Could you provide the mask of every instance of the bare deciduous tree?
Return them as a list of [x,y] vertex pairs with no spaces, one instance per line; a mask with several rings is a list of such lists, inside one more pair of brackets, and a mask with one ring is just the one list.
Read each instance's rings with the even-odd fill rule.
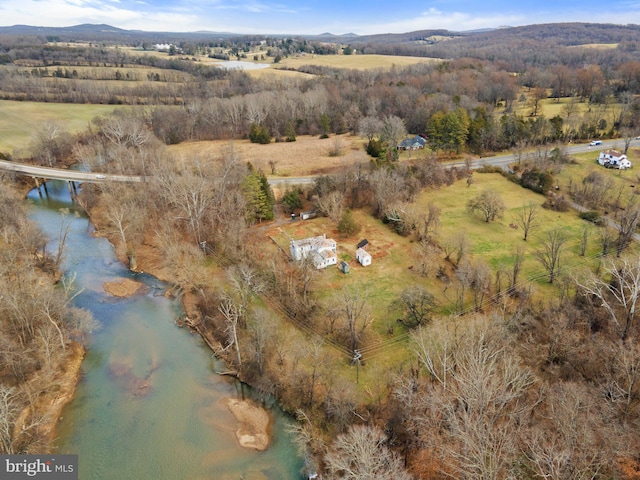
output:
[[420,275],[424,277],[430,277],[434,275],[438,267],[438,257],[440,253],[439,249],[431,243],[424,241],[418,242],[416,247],[418,264],[417,269]]
[[382,122],[382,126],[380,132],[380,139],[387,147],[387,151],[392,153],[394,161],[398,159],[398,151],[397,147],[400,142],[406,135],[406,127],[402,119],[394,115],[390,115],[385,117]]
[[481,260],[474,261],[471,280],[471,286],[473,290],[474,302],[474,307],[476,311],[481,310],[485,297],[489,292],[491,281],[491,268],[487,263]]
[[240,313],[238,307],[230,297],[226,296],[220,304],[218,308],[224,317],[228,342],[226,348],[233,346],[236,352],[238,367],[242,367],[242,359],[240,347],[238,339],[238,325],[240,317]]
[[454,474],[458,478],[496,479],[505,477],[510,464],[517,454],[516,445],[517,427],[531,408],[524,398],[529,389],[535,384],[535,379],[530,371],[518,364],[518,360],[505,349],[504,332],[492,331],[488,325],[470,329],[461,335],[446,333],[437,341],[424,329],[417,330],[413,336],[416,353],[422,365],[430,375],[433,383],[429,401],[422,404],[428,415],[430,411],[436,412],[443,429],[444,441],[437,446],[448,461],[449,474]]
[[205,239],[202,230],[206,212],[211,205],[217,190],[212,182],[212,178],[205,174],[202,169],[184,169],[179,172],[158,168],[154,173],[154,179],[161,194],[169,204],[176,207],[178,218],[186,222],[194,241],[198,244]]
[[606,225],[599,231],[599,237],[601,248],[601,256],[606,257],[609,253],[611,248],[614,242],[612,231]]
[[419,240],[430,240],[436,231],[440,223],[440,215],[441,211],[439,207],[433,203],[429,203],[425,212],[420,216],[416,227]]
[[569,479],[591,479],[600,478],[604,468],[612,468],[620,445],[596,412],[597,408],[593,400],[595,395],[584,386],[576,383],[567,382],[555,385],[545,391],[546,405],[543,405],[545,416],[543,424],[533,424],[530,431],[525,431],[523,453],[536,478]]
[[405,289],[397,300],[393,302],[393,305],[401,310],[405,318],[405,321],[408,327],[425,326],[431,321],[431,317],[436,305],[434,296],[428,292],[425,288],[419,285],[416,285]]
[[237,305],[239,317],[239,324],[241,328],[246,328],[247,324],[247,318],[252,297],[263,292],[265,287],[264,283],[256,271],[250,266],[245,263],[242,263],[231,268],[228,273],[229,281],[230,279],[234,291],[238,299]]
[[331,220],[337,224],[340,220],[344,209],[344,194],[338,190],[334,190],[324,195],[318,195],[315,200],[318,210],[327,215]]
[[382,122],[377,118],[373,116],[368,116],[360,119],[359,124],[359,134],[364,137],[371,141],[379,134],[382,128]]
[[585,256],[588,245],[589,235],[590,237],[591,230],[590,226],[586,223],[583,228],[582,234],[580,242],[580,256]]
[[334,311],[342,321],[349,340],[349,347],[351,351],[355,351],[358,347],[359,342],[362,334],[372,320],[369,302],[369,296],[365,287],[361,286],[355,286],[351,288],[345,288],[338,294],[334,298],[332,303],[336,306],[329,311]]
[[640,299],[640,260],[635,256],[626,256],[617,262],[610,260],[604,262],[602,276],[590,275],[585,279],[576,279],[576,282],[585,294],[593,295],[608,313],[622,340],[626,340],[635,321],[637,304]]
[[625,209],[620,212],[616,217],[617,222],[618,236],[616,243],[616,255],[619,257],[632,241],[640,220],[640,206],[636,205],[635,199],[635,195]]
[[496,192],[490,191],[486,191],[468,201],[467,208],[472,214],[477,213],[488,223],[502,217],[506,207],[500,196]]
[[532,202],[530,202],[522,207],[516,214],[514,220],[516,225],[517,225],[523,230],[523,240],[526,241],[530,233],[538,227],[540,223],[538,217],[538,205]]
[[327,468],[333,479],[341,478],[353,480],[410,480],[411,476],[404,470],[401,460],[386,446],[386,436],[376,427],[364,425],[354,425],[345,433],[338,436],[331,446],[325,457]]
[[611,367],[608,371],[609,378],[607,380],[605,388],[605,398],[610,402],[619,408],[621,413],[626,416],[633,415],[633,410],[638,408],[638,400],[640,392],[640,345],[633,341],[625,341],[614,345],[613,360]]
[[565,232],[559,228],[555,228],[547,233],[542,245],[543,247],[535,252],[535,256],[544,268],[548,276],[549,283],[553,283],[560,269],[560,263],[565,244],[569,239]]
[[525,258],[524,249],[518,248],[513,255],[513,264],[509,280],[509,293],[515,293],[518,281],[518,278]]

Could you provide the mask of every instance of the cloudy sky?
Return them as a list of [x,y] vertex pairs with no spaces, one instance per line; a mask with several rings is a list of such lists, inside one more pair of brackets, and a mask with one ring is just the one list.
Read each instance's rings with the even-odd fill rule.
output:
[[556,22],[591,22],[625,24],[640,23],[640,0],[614,0],[610,2],[596,2],[592,0],[484,0],[394,0],[202,0],[0,0],[0,26],[21,24],[43,26],[68,26],[85,23],[104,23],[124,29],[182,32],[203,30],[242,33],[318,34],[328,32],[336,34],[353,33],[361,35],[376,33],[397,33],[426,29],[442,28],[455,31]]

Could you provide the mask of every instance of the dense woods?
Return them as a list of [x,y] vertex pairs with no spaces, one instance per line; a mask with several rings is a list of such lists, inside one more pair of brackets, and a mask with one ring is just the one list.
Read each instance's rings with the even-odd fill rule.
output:
[[[190,59],[158,60],[98,47],[42,47],[32,41],[2,42],[1,98],[45,101],[112,102],[149,107],[94,120],[86,131],[72,138],[46,127],[33,138],[32,159],[48,166],[75,159],[98,171],[150,175],[151,181],[135,188],[107,183],[85,187],[80,200],[132,269],[142,250],[152,248],[189,306],[188,323],[211,341],[235,375],[274,397],[300,420],[293,430],[309,471],[323,471],[328,478],[381,479],[636,478],[640,469],[640,354],[636,308],[640,293],[640,262],[632,240],[640,218],[637,201],[611,195],[613,182],[594,171],[556,196],[552,180],[570,160],[556,144],[599,137],[634,138],[640,125],[640,60],[636,46],[638,28],[573,25],[513,29],[430,42],[435,32],[393,43],[365,38],[358,50],[440,57],[440,61],[384,70],[363,70],[310,66],[299,69],[314,76],[259,80],[241,72],[226,72]],[[329,292],[317,290],[318,272],[310,261],[293,262],[260,236],[261,223],[274,218],[276,200],[264,173],[243,161],[231,144],[215,157],[169,155],[163,145],[198,140],[248,138],[296,141],[296,136],[345,134],[362,135],[372,160],[316,177],[312,187],[285,191],[282,207],[289,212],[310,205],[339,229],[357,228],[352,211],[366,212],[397,234],[413,240],[416,281],[388,304],[399,340],[407,355],[399,362],[375,360],[376,345],[385,338],[370,305],[370,291],[352,286]],[[585,226],[581,255],[595,241],[601,261],[595,271],[560,269],[569,236],[558,226],[541,231],[539,204],[524,204],[514,222],[526,243],[539,230],[543,245],[533,253],[550,285],[543,298],[532,295],[520,282],[524,248],[514,251],[508,267],[495,268],[472,256],[463,231],[451,239],[439,235],[440,209],[434,203],[421,210],[414,203],[422,192],[440,190],[459,180],[475,181],[469,165],[446,169],[438,158],[507,150],[517,152],[517,168],[500,174],[525,188],[548,196],[545,206],[561,212],[575,202],[588,209],[583,218],[600,225],[597,236]],[[3,190],[2,250],[0,306],[6,333],[0,399],[4,451],[31,451],[26,435],[16,430],[15,419],[30,397],[22,382],[60,362],[86,318],[68,310],[66,291],[33,287],[42,270],[54,272],[57,258],[44,250],[42,238],[21,218],[17,200]],[[489,225],[502,217],[506,208],[499,192],[484,191],[467,204],[470,215]],[[426,135],[430,152],[399,163],[396,145],[409,133]],[[455,293],[445,310],[422,283],[429,280]],[[272,41],[270,55],[294,55],[305,43]],[[353,368],[374,372],[366,390],[342,373]],[[260,41],[246,38],[201,48],[250,49]],[[563,105],[561,113],[547,119],[539,101],[551,98]],[[110,68],[115,78],[95,78],[94,65]],[[597,42],[619,44],[607,51],[578,46]],[[604,209],[615,212],[615,226],[600,222]],[[19,283],[24,301],[14,301]]]

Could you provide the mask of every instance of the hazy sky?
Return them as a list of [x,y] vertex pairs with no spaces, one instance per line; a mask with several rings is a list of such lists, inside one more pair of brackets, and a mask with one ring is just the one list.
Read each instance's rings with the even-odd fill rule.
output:
[[318,34],[328,32],[336,34],[355,33],[359,35],[377,33],[399,33],[417,30],[442,28],[455,31],[556,22],[590,22],[623,24],[640,23],[640,0],[614,0],[610,2],[596,2],[592,0],[492,0],[488,1],[468,0],[365,0],[242,0],[0,0],[0,26],[20,24],[43,26],[68,26],[85,23],[103,23],[126,29],[184,32],[202,30],[250,33]]

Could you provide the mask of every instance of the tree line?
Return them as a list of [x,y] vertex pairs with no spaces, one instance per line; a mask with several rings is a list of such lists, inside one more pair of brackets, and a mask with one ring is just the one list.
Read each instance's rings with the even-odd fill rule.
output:
[[0,183],[0,295],[0,454],[41,453],[49,448],[57,412],[50,409],[54,397],[59,396],[61,385],[66,389],[73,387],[74,379],[70,378],[65,385],[62,373],[71,368],[68,364],[84,354],[82,344],[85,333],[92,328],[93,320],[88,312],[73,307],[71,302],[74,295],[73,278],[59,278],[58,269],[64,250],[68,221],[62,224],[56,248],[50,249],[46,238],[27,218],[24,201],[13,186],[13,179],[2,177]]

